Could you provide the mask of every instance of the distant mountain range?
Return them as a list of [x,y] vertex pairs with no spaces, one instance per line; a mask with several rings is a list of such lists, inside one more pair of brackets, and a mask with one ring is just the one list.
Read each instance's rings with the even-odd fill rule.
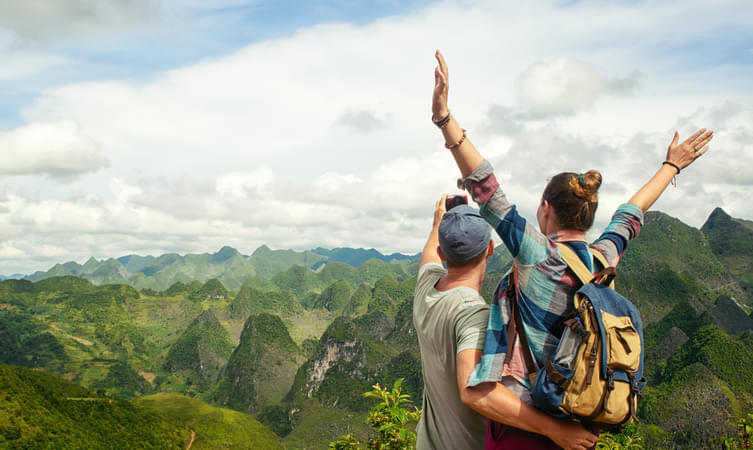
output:
[[72,261],[55,265],[47,271],[38,271],[29,275],[15,275],[1,279],[24,279],[36,281],[59,276],[74,276],[86,279],[97,285],[108,284],[126,284],[140,290],[146,288],[162,291],[178,282],[186,283],[196,280],[203,282],[214,277],[222,282],[224,286],[231,290],[238,290],[244,282],[256,276],[270,277],[294,265],[298,265],[316,270],[330,262],[341,262],[356,268],[371,259],[385,261],[409,262],[416,259],[416,255],[407,255],[396,253],[385,255],[375,249],[347,248],[324,249],[320,247],[309,251],[298,252],[293,250],[272,250],[264,244],[255,250],[251,256],[241,255],[236,249],[226,246],[215,253],[193,254],[180,255],[174,253],[152,256],[129,255],[101,260],[91,257],[83,265]]

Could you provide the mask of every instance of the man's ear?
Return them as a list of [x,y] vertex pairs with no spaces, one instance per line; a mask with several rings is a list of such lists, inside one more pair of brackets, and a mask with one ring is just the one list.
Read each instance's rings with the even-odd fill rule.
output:
[[441,261],[447,261],[447,259],[442,251],[440,246],[437,246],[437,253]]
[[493,255],[494,255],[495,251],[494,246],[494,241],[490,239],[488,247],[487,258]]

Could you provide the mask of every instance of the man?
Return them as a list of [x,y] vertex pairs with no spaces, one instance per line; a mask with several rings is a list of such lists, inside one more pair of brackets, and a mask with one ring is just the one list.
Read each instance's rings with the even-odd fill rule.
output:
[[[458,360],[474,357],[483,350],[489,308],[479,293],[485,270],[487,258],[494,250],[490,227],[477,211],[467,205],[457,206],[445,213],[446,194],[436,205],[431,233],[423,250],[415,293],[413,311],[413,320],[420,345],[424,383],[423,413],[417,428],[417,449],[450,449],[483,448],[486,429],[486,419],[462,404],[458,385],[465,386],[470,371],[458,372]],[[446,261],[447,269],[442,268],[442,261]]]
[[[489,313],[489,309],[480,294],[487,258],[494,253],[491,229],[476,209],[463,204],[445,212],[446,194],[435,206],[433,225],[422,254],[414,299],[413,320],[420,346],[424,384],[423,414],[417,428],[417,449],[483,449],[488,425],[484,416],[519,429],[547,436],[558,445],[566,449],[587,449],[595,444],[597,438],[577,423],[558,420],[527,405],[501,383],[487,383],[474,387],[467,387],[467,380],[473,368],[482,356]],[[442,266],[442,261],[447,263],[446,271]]]

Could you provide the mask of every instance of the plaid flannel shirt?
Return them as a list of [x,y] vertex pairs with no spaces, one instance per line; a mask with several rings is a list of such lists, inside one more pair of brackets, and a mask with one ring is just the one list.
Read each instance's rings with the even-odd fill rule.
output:
[[[481,214],[498,234],[512,255],[519,272],[519,302],[522,321],[535,362],[539,368],[553,356],[562,333],[560,321],[573,310],[573,297],[580,284],[577,278],[567,267],[556,244],[562,242],[571,247],[590,269],[594,268],[589,248],[599,251],[611,266],[615,266],[631,240],[638,235],[643,219],[643,211],[637,206],[629,203],[621,205],[614,214],[611,221],[600,237],[590,245],[569,236],[565,231],[545,236],[519,214],[515,206],[508,202],[495,177],[490,163],[485,160],[465,181],[466,188],[480,207]],[[468,385],[472,386],[485,382],[499,382],[509,375],[530,390],[527,371],[519,345],[520,340],[516,338],[510,363],[506,368],[503,363],[510,346],[507,340],[507,328],[510,316],[510,304],[506,295],[508,277],[504,276],[497,288],[491,306],[483,356],[470,375]]]

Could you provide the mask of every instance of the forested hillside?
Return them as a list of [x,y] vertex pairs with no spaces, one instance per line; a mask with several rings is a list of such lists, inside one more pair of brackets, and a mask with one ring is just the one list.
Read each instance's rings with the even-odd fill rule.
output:
[[[305,252],[275,251],[262,247],[246,258],[227,246],[213,255],[132,256],[83,264],[67,263],[24,280],[0,281],[0,363],[43,370],[42,372],[2,366],[5,398],[0,409],[0,443],[57,442],[59,432],[82,433],[82,439],[109,441],[111,430],[69,431],[64,412],[49,411],[53,419],[33,419],[18,408],[25,402],[47,410],[49,401],[73,411],[106,404],[92,415],[104,426],[125,411],[146,428],[133,427],[131,432],[178,447],[195,431],[197,448],[212,448],[212,442],[248,442],[266,434],[270,447],[321,448],[346,432],[364,438],[369,430],[364,420],[370,404],[360,395],[377,382],[385,386],[402,377],[404,390],[421,404],[422,380],[419,351],[412,324],[412,295],[418,263],[416,257],[390,256],[364,260],[372,251],[341,249]],[[617,289],[635,302],[644,316],[649,384],[639,411],[648,448],[697,448],[730,428],[730,422],[753,409],[753,327],[749,256],[753,238],[750,224],[716,210],[700,231],[662,213],[649,213],[640,236],[632,244],[618,270]],[[500,248],[490,262],[483,290],[488,299],[511,262],[509,252]],[[242,420],[247,434],[226,427]],[[236,416],[214,407],[232,408]],[[31,382],[34,377],[59,381]],[[71,398],[97,399],[86,402]]]

